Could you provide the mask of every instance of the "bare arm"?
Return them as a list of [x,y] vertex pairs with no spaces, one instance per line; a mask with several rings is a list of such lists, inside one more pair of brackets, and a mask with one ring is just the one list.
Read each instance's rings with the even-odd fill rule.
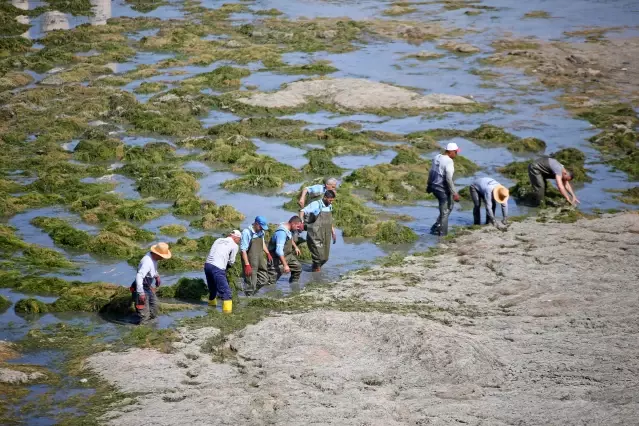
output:
[[248,265],[250,264],[246,250],[241,252],[241,256],[243,264],[244,265]]
[[566,182],[565,185],[565,187],[567,191],[573,198],[573,204],[576,204],[581,202],[577,199],[577,198],[575,193],[570,183],[571,182]]
[[265,254],[269,255],[270,253],[267,246],[265,241],[263,239],[263,250]]
[[556,175],[556,177],[555,177],[558,189],[562,195],[569,203],[573,204],[573,202],[567,191],[565,186],[564,185],[563,179],[561,175]]
[[298,203],[301,209],[302,208],[303,208],[305,204],[305,201],[307,193],[307,188],[304,188],[301,193]]

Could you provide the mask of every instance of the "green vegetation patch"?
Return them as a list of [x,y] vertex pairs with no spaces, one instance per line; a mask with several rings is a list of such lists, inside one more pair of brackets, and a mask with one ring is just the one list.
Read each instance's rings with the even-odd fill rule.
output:
[[241,82],[241,78],[248,77],[251,73],[249,69],[229,66],[222,66],[210,72],[200,74],[182,81],[182,85],[188,85],[200,87],[223,88],[236,88],[240,86]]
[[125,0],[126,3],[130,5],[132,9],[138,12],[143,13],[148,13],[156,9],[161,6],[168,4],[168,2],[164,0]]
[[625,203],[635,205],[639,205],[639,186],[635,186],[635,187],[622,191],[616,198]]
[[140,94],[147,94],[156,93],[167,89],[167,85],[163,83],[157,82],[142,82],[139,86],[134,89],[134,92]]
[[202,278],[181,278],[177,283],[172,286],[160,287],[157,291],[157,295],[160,297],[173,298],[198,301],[208,294],[208,287]]
[[127,222],[119,221],[115,220],[108,223],[104,226],[103,230],[113,233],[137,242],[149,242],[155,240],[155,235],[153,232],[139,228]]
[[375,226],[375,232],[373,240],[375,243],[382,244],[401,244],[412,243],[418,240],[418,235],[410,228],[404,225],[402,225],[392,220],[376,223]]
[[296,65],[283,65],[268,69],[268,70],[283,74],[298,75],[300,74],[305,75],[325,75],[339,71],[336,67],[332,66],[330,61],[324,60],[320,60],[308,64]]
[[105,139],[93,140],[81,140],[76,146],[74,150],[74,155],[77,160],[87,162],[105,161],[108,160],[121,159],[124,155],[124,144],[120,140],[112,138],[103,138]]
[[343,169],[333,163],[331,153],[325,149],[312,149],[305,154],[305,156],[309,161],[302,169],[303,173],[315,176],[326,176],[341,175]]
[[551,16],[549,12],[542,10],[534,10],[524,14],[523,18],[526,19],[547,19],[551,18]]
[[177,236],[183,234],[187,232],[187,228],[185,226],[177,224],[173,224],[169,225],[165,225],[159,228],[161,233],[164,235],[173,236]]
[[[109,223],[115,219],[126,220],[131,220],[137,222],[145,222],[159,217],[166,213],[166,210],[152,208],[146,205],[144,201],[124,199],[117,194],[113,193],[101,193],[82,197],[71,204],[71,210],[80,214],[83,219],[89,223]],[[125,236],[121,232],[115,232]]]

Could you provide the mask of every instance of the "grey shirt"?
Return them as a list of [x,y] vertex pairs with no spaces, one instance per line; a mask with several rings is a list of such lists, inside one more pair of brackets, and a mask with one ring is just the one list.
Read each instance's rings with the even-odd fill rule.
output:
[[535,161],[534,165],[545,179],[554,179],[558,175],[562,175],[562,171],[564,168],[564,166],[554,158],[547,157],[543,157]]
[[454,195],[457,191],[453,181],[454,167],[454,162],[448,155],[438,154],[433,160],[428,179],[427,187],[434,191],[439,191],[448,193],[452,192]]
[[[493,193],[494,188],[501,184],[490,177],[479,177],[474,180],[472,184],[476,189],[480,196],[484,199],[486,207],[486,213],[489,219],[494,223],[496,223],[493,213],[494,200]],[[508,213],[507,203],[501,203],[502,216],[506,220]]]

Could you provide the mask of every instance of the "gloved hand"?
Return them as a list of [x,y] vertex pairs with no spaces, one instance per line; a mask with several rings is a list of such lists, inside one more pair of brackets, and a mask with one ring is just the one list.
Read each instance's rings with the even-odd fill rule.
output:
[[274,262],[273,261],[273,258],[271,254],[270,253],[266,253],[267,258],[267,262],[270,263]]
[[146,296],[144,292],[141,292],[138,297],[139,301],[141,304],[145,304],[146,300]]
[[456,202],[459,202],[460,200],[460,195],[457,193],[456,192],[453,196],[453,200]]
[[156,287],[160,287],[161,283],[161,279],[159,275],[155,277],[155,279]]
[[252,274],[252,268],[250,264],[246,265],[244,265],[244,274],[246,277],[250,277]]

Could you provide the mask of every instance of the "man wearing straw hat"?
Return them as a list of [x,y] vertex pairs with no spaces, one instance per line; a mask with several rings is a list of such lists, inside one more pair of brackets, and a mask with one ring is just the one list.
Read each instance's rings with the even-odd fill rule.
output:
[[[507,204],[509,196],[509,190],[498,182],[490,177],[479,177],[474,180],[470,187],[470,194],[474,204],[473,212],[474,222],[475,225],[480,225],[481,221],[481,205],[483,199],[486,210],[486,224],[492,223],[496,227],[501,230],[506,229],[508,209]],[[501,209],[503,218],[502,223],[498,223],[495,218],[496,207],[497,203],[501,205]]]
[[170,259],[172,255],[170,251],[167,243],[161,242],[152,246],[139,263],[135,280],[131,287],[137,315],[139,319],[139,324],[143,324],[157,317],[158,313],[158,307],[156,295],[152,288],[153,280],[155,279],[156,288],[160,286],[161,280],[159,275],[157,261],[164,259]]

